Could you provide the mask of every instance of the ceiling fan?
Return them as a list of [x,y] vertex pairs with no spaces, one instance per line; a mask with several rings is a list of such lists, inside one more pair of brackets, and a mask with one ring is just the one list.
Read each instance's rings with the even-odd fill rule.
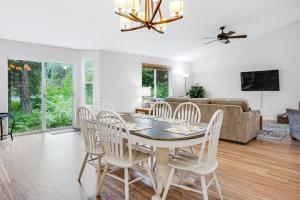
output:
[[229,38],[230,39],[234,39],[247,38],[247,35],[234,35],[235,33],[234,31],[230,31],[227,33],[224,32],[225,26],[221,26],[223,27],[220,27],[220,31],[221,29],[222,33],[218,34],[217,37],[213,37],[203,38],[206,39],[216,39],[211,41],[210,41],[204,44],[209,44],[214,42],[219,41],[225,44],[231,43],[230,42]]

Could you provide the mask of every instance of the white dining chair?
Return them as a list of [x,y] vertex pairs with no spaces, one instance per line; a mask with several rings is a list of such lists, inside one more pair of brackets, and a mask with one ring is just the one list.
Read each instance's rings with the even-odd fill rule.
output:
[[96,114],[100,112],[101,111],[106,110],[110,110],[115,111],[115,107],[108,101],[104,100],[99,100],[101,101],[98,101],[94,103],[93,103],[92,107],[92,111]]
[[[191,102],[184,102],[186,103],[182,103],[175,109],[173,117],[175,119],[185,120],[185,121],[193,123],[200,123],[201,119],[201,112],[198,106],[195,104]],[[195,150],[192,146],[189,148],[192,153],[195,153]],[[178,148],[176,151],[178,152]]]
[[173,118],[183,120],[185,120],[192,123],[200,123],[201,119],[201,113],[199,107],[195,104],[191,102],[186,102],[178,105],[174,112]]
[[[221,200],[223,200],[222,192],[215,172],[218,166],[218,162],[216,158],[217,154],[220,132],[223,120],[223,110],[217,110],[212,117],[209,123],[206,131],[204,136],[204,140],[200,144],[200,151],[197,157],[190,156],[180,156],[174,157],[169,159],[169,165],[171,169],[168,178],[162,198],[162,200],[166,199],[170,185],[173,185],[184,189],[202,194],[204,200],[208,200],[208,188],[214,183]],[[186,186],[172,183],[172,179],[174,175],[175,170],[189,172],[191,172],[200,176],[201,184],[202,191],[197,190]],[[212,174],[212,177],[208,183],[206,181],[205,176]],[[207,144],[207,154],[205,150]]]
[[94,160],[98,160],[98,162],[96,166],[98,179],[99,179],[100,175],[101,162],[101,158],[103,155],[103,151],[101,146],[101,142],[99,142],[99,134],[96,130],[96,118],[92,112],[87,108],[83,107],[82,107],[78,109],[77,114],[79,122],[82,135],[83,135],[85,147],[84,149],[85,153],[85,155],[80,171],[78,178],[78,181],[80,181],[82,174],[87,163],[94,165]]
[[169,103],[165,102],[157,102],[155,103],[154,103],[151,107],[149,111],[149,114],[156,117],[165,118],[172,118],[172,109]]
[[[152,173],[148,165],[149,154],[144,153],[133,149],[133,144],[132,137],[128,129],[124,120],[120,116],[120,115],[113,111],[101,111],[97,116],[97,124],[98,130],[103,146],[104,154],[103,159],[106,163],[98,186],[97,195],[98,197],[104,182],[105,176],[107,175],[117,180],[122,181],[125,185],[125,200],[129,200],[129,184],[133,183],[142,179],[145,175],[137,178],[129,182],[129,169],[141,163],[145,166],[145,167],[155,192],[156,188],[155,183],[153,178]],[[114,166],[120,168],[124,168],[124,179],[120,178],[108,172],[109,166]]]

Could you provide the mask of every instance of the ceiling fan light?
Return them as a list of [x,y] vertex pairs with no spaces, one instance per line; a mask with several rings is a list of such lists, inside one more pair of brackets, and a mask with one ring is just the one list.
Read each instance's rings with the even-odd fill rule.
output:
[[170,5],[170,14],[172,17],[176,17],[181,16],[184,14],[184,9],[183,0],[175,0],[171,2]]
[[132,13],[135,14],[139,12],[140,10],[140,0],[129,0],[125,1],[128,3],[126,3],[127,11],[128,13]]
[[126,0],[114,0],[114,5],[115,9],[114,7],[115,12],[122,13],[124,13],[126,10]]
[[128,19],[124,17],[120,17],[120,28],[123,29],[127,29],[131,27],[131,20]]
[[[160,31],[165,31],[167,28],[167,24],[165,23],[161,24],[154,25],[156,26],[154,27]],[[156,22],[160,22],[165,20],[165,18],[161,18],[155,21]]]

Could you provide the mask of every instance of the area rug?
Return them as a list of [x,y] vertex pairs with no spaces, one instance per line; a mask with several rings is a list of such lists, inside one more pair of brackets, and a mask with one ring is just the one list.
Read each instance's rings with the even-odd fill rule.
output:
[[263,130],[260,130],[258,134],[257,139],[266,140],[272,140],[279,141],[283,140],[285,136],[289,134],[289,125],[287,124],[279,124],[273,121],[265,121],[263,126]]
[[58,135],[67,133],[76,132],[77,132],[77,130],[72,128],[67,128],[65,129],[53,130],[48,132],[49,134],[54,135]]

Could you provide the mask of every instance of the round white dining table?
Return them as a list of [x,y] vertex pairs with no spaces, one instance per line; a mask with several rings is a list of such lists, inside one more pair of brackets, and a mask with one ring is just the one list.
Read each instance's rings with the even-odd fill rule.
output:
[[156,182],[156,194],[152,196],[152,200],[157,200],[161,199],[161,195],[164,189],[169,173],[170,169],[168,165],[169,157],[170,150],[176,148],[181,148],[193,146],[201,143],[203,139],[204,132],[195,133],[195,134],[187,136],[182,134],[172,133],[165,130],[172,127],[178,126],[178,124],[163,122],[154,120],[150,118],[143,118],[133,117],[128,114],[126,114],[121,117],[127,122],[130,122],[144,125],[149,127],[149,129],[138,131],[131,132],[132,138],[134,142],[145,145],[154,147],[156,159],[156,166],[155,170]]

